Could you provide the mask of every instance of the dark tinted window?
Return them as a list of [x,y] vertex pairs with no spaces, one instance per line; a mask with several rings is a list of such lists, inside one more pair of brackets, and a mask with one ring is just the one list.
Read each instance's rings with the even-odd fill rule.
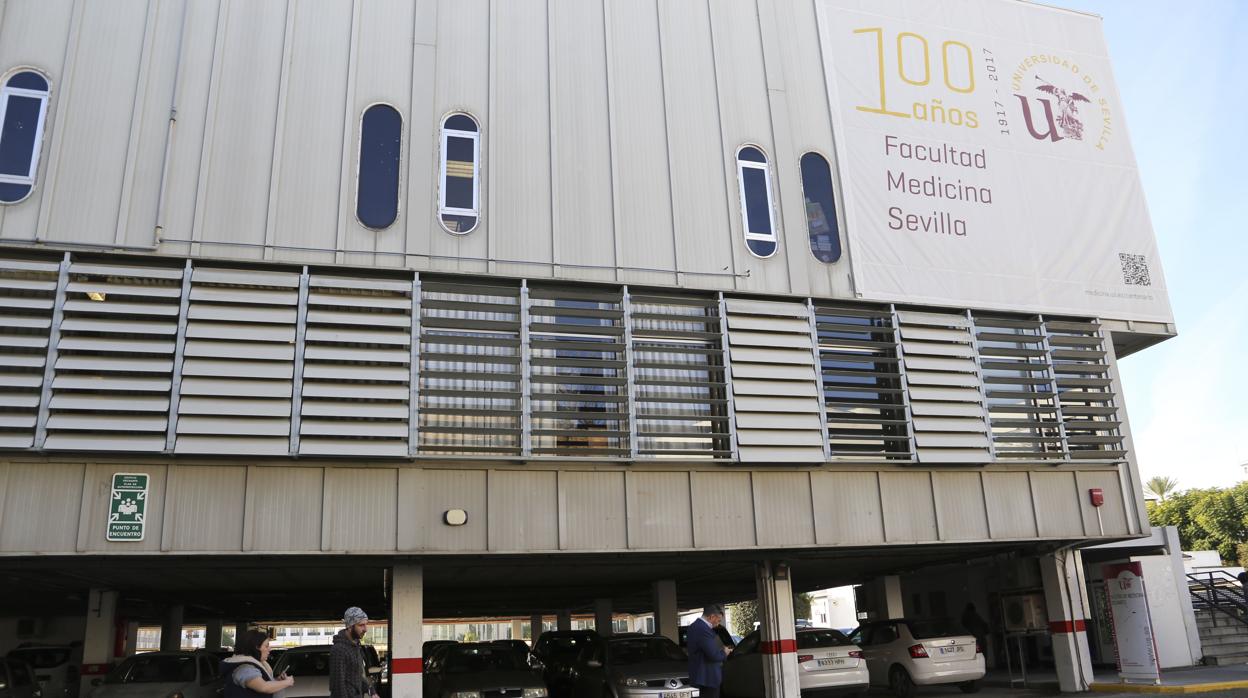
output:
[[947,619],[933,619],[931,620],[911,620],[906,623],[910,630],[911,635],[916,639],[928,639],[968,634],[960,629]]
[[302,676],[329,676],[329,651],[322,652],[289,652],[283,658],[281,666],[283,670],[297,677]]
[[478,130],[476,122],[469,116],[462,114],[454,114],[447,118],[445,124],[445,129],[454,130],[475,132]]
[[747,246],[751,253],[760,257],[769,257],[776,251],[777,243],[772,218],[772,207],[769,168],[765,155],[758,148],[747,146],[738,150],[737,159],[743,228]]
[[687,657],[684,651],[673,642],[665,637],[655,638],[634,638],[614,640],[608,642],[608,658],[614,664],[632,664],[653,661],[686,661]]
[[13,75],[7,82],[7,86],[16,88],[47,92],[49,89],[48,81],[42,76],[37,73],[25,71]]
[[8,657],[26,662],[36,669],[56,668],[69,660],[70,654],[69,648],[54,648],[27,648],[14,650],[9,653]]
[[817,153],[810,152],[801,157],[801,169],[810,247],[815,257],[824,263],[833,263],[841,257],[841,250],[831,173],[827,160]]
[[369,107],[364,113],[361,125],[357,203],[357,217],[365,226],[376,229],[384,229],[395,222],[398,212],[398,204],[402,127],[402,119],[398,111],[389,105],[379,104]]
[[47,107],[49,85],[44,77],[35,72],[23,71],[10,76],[0,90],[0,110],[3,114],[3,121],[0,125],[0,203],[15,203],[26,197],[32,190],[37,172],[41,136]]
[[183,683],[193,681],[196,673],[194,657],[189,655],[137,655],[121,665],[108,676],[106,683]]
[[467,114],[452,114],[445,119],[442,126],[439,195],[439,214],[442,225],[448,232],[465,234],[475,228],[479,215],[480,183],[479,160],[480,137],[477,123]]
[[524,671],[529,669],[525,656],[520,654],[509,648],[489,645],[461,645],[446,649],[441,658],[441,672],[451,674],[472,674],[490,671]]
[[841,631],[833,629],[820,629],[796,633],[797,649],[805,649],[840,646],[853,644]]

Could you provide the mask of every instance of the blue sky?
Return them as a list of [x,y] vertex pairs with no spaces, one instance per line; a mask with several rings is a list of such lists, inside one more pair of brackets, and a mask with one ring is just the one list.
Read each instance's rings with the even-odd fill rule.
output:
[[1104,29],[1160,251],[1179,336],[1122,360],[1120,368],[1140,470],[1145,479],[1158,474],[1175,478],[1180,488],[1226,486],[1246,479],[1239,464],[1248,462],[1248,180],[1248,63],[1242,41],[1248,29],[1248,2],[1203,0],[1186,2],[1151,0],[1066,0],[1055,3],[1103,16]]

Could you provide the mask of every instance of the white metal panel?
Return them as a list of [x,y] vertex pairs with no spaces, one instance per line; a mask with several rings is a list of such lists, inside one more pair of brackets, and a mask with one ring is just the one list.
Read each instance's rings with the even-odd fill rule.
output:
[[[484,552],[487,548],[488,523],[487,498],[487,471],[472,469],[428,469],[404,468],[399,471],[399,531],[398,547],[400,551],[445,551],[460,552],[471,551]],[[461,509],[467,513],[467,522],[459,526],[447,525],[443,517],[450,509]]]
[[742,445],[740,449],[740,460],[744,463],[809,463],[823,461],[825,457],[822,444],[814,446],[798,447],[769,445],[765,446],[750,446]]
[[[107,464],[90,464],[85,467],[81,505],[77,526],[77,551],[83,553],[99,552],[150,553],[160,551],[165,517],[165,488],[167,465]],[[110,542],[106,540],[110,509],[112,477],[118,472],[147,474],[149,479],[144,537],[143,541]]]
[[322,549],[343,552],[388,552],[396,549],[397,518],[397,468],[334,468],[326,468],[322,536]]
[[[1118,472],[1111,470],[1078,472],[1076,476],[1085,529],[1090,536],[1105,536],[1128,535],[1129,531],[1127,517],[1121,483]],[[1094,488],[1101,488],[1104,500],[1101,507],[1092,507],[1089,490]]]
[[1027,472],[984,472],[982,477],[990,530],[994,540],[1033,538],[1037,536],[1036,520],[1029,479]]
[[247,482],[247,466],[170,466],[168,478],[167,510],[162,535],[162,549],[180,551],[213,551],[230,552],[241,551]]
[[931,475],[927,472],[880,472],[880,483],[886,538],[889,543],[918,542],[934,541],[939,539],[932,490]]
[[519,471],[499,470],[490,472],[488,493],[489,527],[489,548],[491,552],[554,550],[558,549],[558,496],[557,473],[553,471]]
[[932,473],[936,504],[936,513],[939,521],[942,540],[970,540],[981,541],[990,539],[987,512],[980,472],[937,472]]
[[883,544],[885,540],[878,474],[873,472],[842,472],[820,471],[811,473],[811,481],[816,538],[818,545],[841,545]]
[[690,497],[690,474],[686,472],[657,472],[635,471],[626,473],[628,541],[630,548],[646,550],[694,547],[692,511],[692,503]]
[[746,362],[789,365],[806,366],[813,366],[814,360],[808,335],[778,335],[788,341],[805,339],[805,344],[798,347],[791,348],[780,346],[776,346],[772,348],[750,347],[743,347],[734,332],[731,336],[733,346],[730,351],[731,358],[734,362]]
[[71,553],[75,550],[78,531],[77,507],[81,500],[85,466],[78,464],[40,463],[10,463],[1,467],[7,470],[7,485],[3,492],[3,507],[0,511],[0,551],[31,553]]
[[691,490],[694,494],[693,504],[694,544],[696,548],[732,548],[751,547],[757,544],[751,478],[751,474],[747,472],[715,471],[693,471],[691,475]]
[[1081,508],[1082,499],[1076,485],[1075,472],[1048,472],[1034,471],[1030,474],[1040,537],[1059,537],[1082,536],[1086,533]]
[[810,472],[755,472],[752,477],[757,545],[783,547],[798,545],[813,545],[816,541],[811,486]]
[[622,550],[628,547],[626,516],[626,498],[624,472],[590,472],[562,471],[559,476],[560,548],[567,550]]
[[293,552],[316,553],[321,550],[321,531],[324,469],[319,467],[299,467],[284,465],[276,467],[253,466],[248,468],[246,509],[243,533],[243,550],[250,552]]

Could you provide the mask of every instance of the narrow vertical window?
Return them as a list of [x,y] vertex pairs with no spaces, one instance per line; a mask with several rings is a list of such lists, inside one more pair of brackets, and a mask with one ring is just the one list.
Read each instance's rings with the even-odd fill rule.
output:
[[761,258],[771,257],[778,248],[772,211],[771,186],[768,162],[763,152],[754,146],[744,146],[737,152],[737,160],[742,218],[745,241],[750,252]]
[[823,156],[814,152],[808,152],[802,156],[800,163],[811,253],[821,262],[832,263],[838,261],[841,255],[841,247],[839,239],[839,229],[830,166]]
[[358,169],[357,217],[362,224],[370,228],[380,230],[392,225],[398,216],[402,125],[402,117],[396,109],[386,104],[375,104],[365,110],[362,117]]
[[443,121],[441,133],[441,156],[439,198],[439,214],[442,225],[449,233],[463,234],[472,231],[476,226],[479,216],[479,176],[480,134],[478,125],[473,118],[465,114],[451,114]]
[[34,186],[49,94],[49,83],[43,76],[33,71],[23,71],[11,75],[0,89],[0,203],[15,203],[27,198]]

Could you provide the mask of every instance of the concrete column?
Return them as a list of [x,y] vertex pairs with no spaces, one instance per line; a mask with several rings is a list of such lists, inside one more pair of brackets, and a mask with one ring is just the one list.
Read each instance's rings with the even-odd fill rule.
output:
[[511,635],[510,639],[523,639],[523,621],[519,619],[513,619],[511,622]]
[[760,647],[763,663],[764,695],[768,698],[799,698],[800,690],[796,650],[795,627],[796,620],[793,604],[793,593],[788,567],[784,563],[765,561],[755,566],[761,641]]
[[222,632],[223,624],[221,619],[210,619],[206,621],[205,636],[205,650],[220,650],[222,646]]
[[133,656],[137,651],[138,632],[140,625],[138,621],[129,621],[125,623],[124,634],[125,632],[124,642],[121,648],[121,654],[117,657],[118,659]]
[[532,646],[540,636],[543,630],[544,617],[540,614],[532,614],[530,621],[530,645]]
[[1054,658],[1061,692],[1083,692],[1088,690],[1093,676],[1086,630],[1086,619],[1089,615],[1090,608],[1087,596],[1080,552],[1067,550],[1040,557],[1040,565]]
[[567,631],[572,629],[572,614],[570,610],[562,610],[556,613],[556,628],[560,631]]
[[390,615],[390,637],[391,689],[393,698],[421,698],[423,691],[422,677],[423,667],[422,647],[423,643],[423,568],[417,564],[399,564],[394,567],[391,577],[392,587]]
[[83,667],[80,678],[79,695],[85,696],[92,688],[91,681],[105,675],[113,658],[116,634],[116,607],[119,594],[115,591],[92,588],[89,592],[86,623],[83,641]]
[[235,650],[242,637],[250,627],[250,623],[246,622],[237,622],[235,628]]
[[181,647],[181,638],[184,615],[184,606],[180,604],[169,606],[166,612],[166,616],[161,626],[160,651],[178,651]]
[[676,584],[674,580],[658,580],[653,583],[652,588],[655,628],[656,635],[664,636],[675,642],[679,640],[679,610],[677,606],[677,597]]
[[884,619],[904,618],[905,614],[900,575],[887,575],[877,580],[879,596],[877,601],[880,605],[879,611],[883,614]]
[[595,620],[595,628],[599,635],[605,637],[610,636],[613,632],[613,607],[612,600],[608,598],[598,598],[594,600]]

